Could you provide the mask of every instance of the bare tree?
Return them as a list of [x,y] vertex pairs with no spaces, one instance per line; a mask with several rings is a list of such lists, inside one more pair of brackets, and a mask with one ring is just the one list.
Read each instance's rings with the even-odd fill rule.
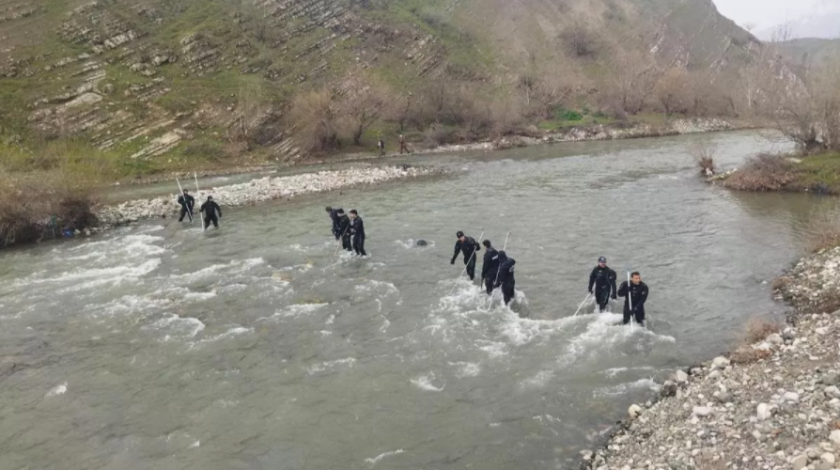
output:
[[345,95],[342,99],[340,109],[341,120],[350,132],[354,145],[361,145],[361,140],[364,132],[382,116],[386,108],[389,92],[385,86],[371,77],[360,75],[356,75],[348,80],[345,84]]
[[642,111],[649,97],[654,91],[660,72],[652,58],[646,55],[620,54],[612,63],[612,75],[609,81],[607,93],[612,105],[622,111],[633,115]]
[[770,70],[772,74],[761,89],[762,97],[760,101],[762,115],[772,120],[778,130],[795,142],[801,151],[807,154],[827,150],[840,150],[840,88],[836,79],[840,73],[840,54],[836,54],[816,68],[809,68],[797,75],[781,60],[776,61]]
[[690,77],[686,71],[679,67],[672,67],[661,76],[657,85],[656,95],[667,116],[669,116],[676,112],[681,113],[687,112],[693,101]]
[[337,148],[339,143],[337,130],[338,110],[339,106],[332,90],[325,89],[321,90],[300,93],[294,97],[287,117],[288,127],[292,129],[295,140],[303,151],[314,154],[321,153]]

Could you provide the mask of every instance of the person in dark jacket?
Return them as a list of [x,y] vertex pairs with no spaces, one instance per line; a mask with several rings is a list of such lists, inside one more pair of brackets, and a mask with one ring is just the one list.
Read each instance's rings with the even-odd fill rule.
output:
[[465,236],[465,235],[462,231],[458,231],[456,235],[458,239],[455,245],[454,254],[451,260],[450,264],[454,264],[460,252],[463,253],[464,259],[464,264],[467,266],[466,271],[471,280],[475,279],[476,253],[481,250],[479,245],[474,238]]
[[344,212],[342,208],[334,209],[327,205],[326,209],[332,221],[332,232],[336,240],[339,240],[341,237],[340,225],[341,221],[341,216]]
[[482,280],[486,288],[487,294],[491,295],[494,289],[496,277],[498,273],[499,263],[499,256],[498,251],[493,248],[491,243],[488,239],[482,242],[486,250],[484,256],[484,257],[481,275]]
[[624,313],[623,324],[629,324],[633,316],[637,323],[644,326],[645,316],[645,303],[648,297],[649,290],[647,285],[641,281],[640,274],[637,272],[632,273],[630,283],[623,282],[618,290],[618,297],[625,297]]
[[507,256],[505,251],[499,251],[498,254],[499,258],[498,263],[498,276],[495,280],[495,288],[501,287],[505,304],[508,305],[515,296],[515,285],[514,268],[516,261],[513,259]]
[[345,213],[342,209],[340,209],[339,218],[339,235],[343,249],[347,251],[353,251],[350,230],[350,226],[351,220]]
[[201,206],[200,211],[204,213],[204,231],[208,228],[211,222],[217,230],[219,226],[219,220],[222,216],[222,212],[220,206],[214,201],[212,196],[208,196],[206,202]]
[[379,140],[378,138],[377,146],[379,150],[380,154],[380,156],[384,156],[385,154],[385,143],[383,139],[381,137]]
[[610,299],[616,299],[616,282],[617,276],[614,270],[610,269],[607,265],[607,259],[603,256],[598,259],[598,266],[594,268],[590,276],[588,288],[588,292],[594,295],[600,312],[603,313],[606,309]]
[[177,202],[181,207],[180,217],[178,221],[182,222],[185,216],[188,216],[191,223],[193,220],[193,213],[194,211],[195,199],[189,194],[188,190],[183,190],[183,194],[179,196]]
[[366,235],[362,218],[358,216],[358,212],[355,210],[351,210],[349,215],[350,221],[349,230],[352,241],[352,246],[358,256],[368,256],[364,248],[365,239]]

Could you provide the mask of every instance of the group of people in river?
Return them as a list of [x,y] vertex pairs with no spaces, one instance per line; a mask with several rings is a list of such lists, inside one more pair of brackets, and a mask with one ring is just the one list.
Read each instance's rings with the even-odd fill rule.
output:
[[[481,244],[461,231],[457,231],[453,257],[449,263],[454,265],[459,255],[463,255],[466,275],[474,282],[476,275],[477,255],[483,246],[485,250],[482,267],[480,283],[490,296],[496,288],[501,290],[505,305],[509,305],[515,296],[515,278],[514,273],[516,261],[503,250],[499,251],[494,248],[490,240],[484,240]],[[632,273],[629,280],[624,282],[617,288],[617,273],[607,266],[607,259],[601,255],[597,265],[590,274],[587,292],[593,296],[600,313],[607,311],[610,300],[616,300],[619,296],[625,299],[623,313],[623,324],[629,324],[632,320],[641,325],[645,325],[645,305],[650,288],[642,281],[639,271]],[[334,208],[327,206],[326,210],[332,222],[332,234],[344,250],[354,253],[358,256],[367,256],[365,249],[365,232],[364,223],[357,210],[350,210],[348,214],[341,208]],[[221,207],[214,201],[212,196],[208,196],[206,201],[201,205],[199,211],[204,214],[203,221],[204,231],[212,224],[218,229],[222,214]],[[192,223],[194,215],[195,200],[188,190],[183,190],[182,195],[178,197],[177,202],[181,207],[179,222],[183,222],[186,216]]]
[[[217,230],[219,227],[219,220],[222,216],[222,212],[220,207],[214,200],[211,194],[207,199],[200,207],[199,211],[204,214],[203,219],[203,229],[205,230],[212,224]],[[189,190],[183,190],[182,195],[178,197],[177,202],[181,207],[179,222],[182,222],[186,216],[192,224],[194,217],[195,198],[189,194]]]
[[358,256],[367,256],[365,249],[365,234],[364,223],[357,210],[350,210],[348,215],[342,208],[333,209],[330,205],[326,209],[332,221],[332,232],[336,240],[340,242],[342,247],[346,251],[354,252]]
[[630,280],[622,283],[618,289],[616,288],[617,278],[616,272],[607,266],[607,257],[601,256],[598,261],[598,265],[591,272],[587,289],[589,294],[594,296],[595,301],[601,313],[607,311],[610,299],[617,300],[617,296],[625,299],[623,324],[630,324],[631,318],[641,325],[645,325],[645,305],[649,291],[648,286],[642,282],[640,272],[632,272]]
[[[485,250],[482,267],[480,283],[488,295],[492,295],[495,289],[501,290],[505,305],[509,305],[515,297],[515,270],[516,260],[509,256],[504,249],[499,252],[488,239],[480,243],[462,231],[457,231],[453,256],[449,263],[454,265],[459,256],[463,254],[464,270],[471,281],[475,281],[476,275],[477,256],[483,246]],[[640,325],[645,326],[645,304],[648,298],[649,288],[642,280],[639,272],[633,272],[628,281],[623,282],[617,289],[617,273],[607,266],[607,259],[601,256],[596,267],[591,272],[587,289],[589,296],[593,294],[600,313],[607,311],[609,302],[622,296],[625,300],[623,314],[623,324],[628,324],[633,320]],[[332,233],[346,251],[355,251],[356,255],[363,256],[367,255],[364,249],[365,234],[364,225],[356,210],[351,210],[348,216],[342,209],[325,208],[332,221]]]

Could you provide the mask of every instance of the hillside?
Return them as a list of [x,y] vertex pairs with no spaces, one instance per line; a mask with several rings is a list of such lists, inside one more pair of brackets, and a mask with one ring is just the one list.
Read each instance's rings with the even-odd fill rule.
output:
[[836,57],[840,50],[840,39],[809,39],[798,39],[777,43],[776,46],[785,54],[786,54],[793,64],[797,64],[809,63],[818,65],[823,63],[828,59],[832,57]]
[[[255,3],[236,0],[0,0],[0,139],[5,153],[42,148],[45,143],[71,139],[78,146],[94,148],[119,160],[123,172],[133,173],[198,164],[219,165],[244,159],[293,161],[310,152],[292,137],[303,119],[288,111],[296,96],[327,88],[333,96],[359,96],[364,102],[383,101],[382,111],[359,116],[359,102],[347,104],[357,122],[363,122],[356,143],[369,146],[378,132],[391,137],[401,130],[421,138],[431,124],[466,126],[470,118],[445,116],[444,106],[473,109],[476,115],[494,114],[487,103],[497,103],[495,114],[505,116],[512,107],[544,105],[546,117],[565,109],[600,109],[610,115],[618,100],[627,108],[628,93],[642,87],[651,95],[654,87],[638,83],[653,70],[679,69],[698,74],[703,83],[731,83],[760,44],[749,34],[719,14],[710,0],[267,0]],[[424,117],[394,117],[398,108],[415,109],[423,104]],[[469,140],[489,131],[489,124],[477,125],[459,138]],[[631,114],[648,110],[644,95]],[[358,91],[370,89],[375,84],[374,94],[358,95]],[[333,115],[332,100],[323,109]]]

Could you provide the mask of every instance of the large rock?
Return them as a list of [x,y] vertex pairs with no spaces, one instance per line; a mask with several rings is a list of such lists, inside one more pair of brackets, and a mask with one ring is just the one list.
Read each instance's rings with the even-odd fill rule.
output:
[[716,357],[712,362],[711,367],[715,370],[720,370],[724,369],[730,365],[731,364],[730,360],[724,357]]
[[802,454],[792,460],[792,470],[803,470],[808,464],[808,458],[807,454]]
[[674,375],[674,381],[678,384],[682,384],[680,385],[687,383],[689,378],[687,373],[682,370],[677,370]]
[[774,333],[774,334],[769,335],[766,339],[766,343],[767,342],[773,345],[782,345],[784,344],[784,340],[782,336]]
[[628,410],[628,414],[631,419],[634,419],[638,417],[642,412],[642,408],[639,406],[634,404],[630,406]]
[[764,421],[772,417],[772,412],[768,404],[762,403],[757,406],[757,417],[759,421]]
[[711,408],[702,406],[697,406],[693,408],[693,414],[696,416],[701,417],[705,417],[709,416],[713,414],[713,410]]
[[840,449],[840,430],[833,430],[830,434],[829,438],[832,443],[839,449]]

